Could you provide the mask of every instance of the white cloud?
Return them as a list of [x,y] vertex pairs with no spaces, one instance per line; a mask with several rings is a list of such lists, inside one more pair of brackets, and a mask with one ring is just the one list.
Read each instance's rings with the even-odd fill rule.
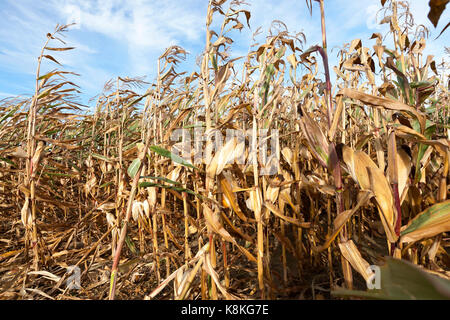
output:
[[82,18],[82,14],[81,10],[78,6],[70,4],[68,4],[60,8],[61,12],[67,16],[66,20],[66,24],[76,24],[71,28],[75,29],[79,29],[81,28]]
[[134,46],[138,49],[141,48],[163,50],[168,46],[186,39],[192,41],[198,40],[203,31],[204,19],[202,10],[189,10],[194,1],[179,1],[175,2],[132,0],[126,2],[113,0],[106,1],[74,0],[65,1],[55,1],[55,8],[70,22],[76,22],[79,28],[100,33],[106,36],[120,41],[130,46]]
[[381,25],[378,22],[380,21],[377,21],[378,16],[377,13],[378,13],[380,8],[379,5],[376,5],[375,4],[368,6],[366,9],[366,16],[367,18],[366,25],[368,29],[372,29],[379,30],[381,29]]
[[186,43],[201,45],[201,40],[204,30],[206,3],[202,4],[205,8],[199,6],[200,2],[194,0],[184,1],[155,1],[133,0],[128,1],[108,0],[104,1],[96,0],[72,0],[58,1],[54,0],[54,6],[60,15],[69,23],[76,22],[78,30],[94,32],[116,41],[118,46],[124,49],[128,56],[124,58],[124,62],[128,64],[129,75],[151,75],[156,73],[156,59],[166,48],[172,45],[182,45]]
[[[272,21],[277,20],[282,21],[287,27],[289,32],[294,33],[299,32],[303,32],[306,34],[308,43],[312,44],[321,38],[317,33],[317,25],[320,29],[320,22],[318,23],[311,17],[304,1],[290,0],[286,0],[270,2],[263,0],[253,0],[249,9],[251,12],[251,18],[250,22],[253,32],[259,27],[261,27],[262,34],[258,39],[267,36],[271,25]],[[251,41],[252,34],[249,32],[249,38]]]
[[[193,71],[195,58],[203,51],[207,1],[191,0],[156,1],[152,0],[54,0],[46,2],[27,0],[17,1],[7,0],[0,5],[4,17],[0,24],[0,70],[23,73],[34,74],[36,67],[36,59],[45,40],[46,33],[53,30],[56,23],[77,23],[66,36],[67,45],[77,47],[74,51],[55,53],[55,57],[64,65],[64,69],[72,70],[83,75],[75,80],[86,91],[96,94],[101,91],[104,82],[117,75],[130,76],[148,75],[147,81],[152,81],[156,71],[157,58],[169,46],[175,44],[180,45],[191,52],[187,64],[180,66],[180,71]],[[232,47],[232,57],[246,54],[252,42],[252,33],[261,25],[263,33],[256,39],[260,43],[264,42],[272,20],[282,20],[291,32],[303,31],[308,39],[305,48],[322,42],[319,5],[313,0],[313,17],[309,13],[304,0],[252,0],[250,6],[243,6],[251,11],[251,30],[245,29],[233,32],[232,37],[235,42]],[[326,0],[325,5],[327,31],[328,49],[331,67],[336,64],[336,52],[331,49],[357,38],[362,38],[364,46],[371,47],[372,42],[368,40],[372,32],[386,33],[389,26],[376,24],[375,15],[379,8],[379,0],[353,1],[350,6],[348,0]],[[427,1],[411,1],[411,9],[417,23],[422,23],[431,28],[434,36],[427,41],[427,52],[441,57],[443,50],[443,43],[448,43],[449,30],[436,41],[432,40],[449,20],[450,10],[445,11],[437,30],[432,27],[427,18],[428,10]],[[213,26],[217,31],[220,27],[222,19],[216,12]],[[54,64],[46,62],[46,68],[55,68]],[[245,16],[241,15],[242,23],[246,26]],[[3,91],[12,91],[8,87]]]
[[15,94],[4,92],[0,92],[0,97],[12,97],[16,96]]

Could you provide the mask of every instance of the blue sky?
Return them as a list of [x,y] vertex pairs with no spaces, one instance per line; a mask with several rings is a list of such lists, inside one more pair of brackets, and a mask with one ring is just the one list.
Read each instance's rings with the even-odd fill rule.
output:
[[[157,59],[169,45],[180,45],[190,53],[184,63],[179,65],[178,71],[194,72],[196,58],[204,49],[207,0],[177,0],[169,1],[135,0],[52,0],[47,1],[25,0],[0,0],[0,99],[13,95],[31,96],[34,91],[37,58],[49,32],[53,31],[57,23],[61,24],[77,22],[64,37],[68,46],[77,48],[71,51],[57,52],[53,55],[63,65],[62,69],[80,74],[75,80],[82,90],[81,101],[87,104],[90,97],[100,93],[106,81],[119,76],[146,76],[146,81],[151,82],[155,79]],[[313,13],[311,17],[304,0],[247,0],[251,5],[242,7],[251,11],[250,31],[243,18],[244,29],[233,34],[232,56],[236,57],[247,53],[252,42],[252,34],[260,26],[263,32],[257,39],[262,43],[273,20],[282,20],[291,32],[304,32],[307,39],[304,49],[312,45],[321,44],[319,5],[313,1]],[[326,25],[331,69],[336,63],[336,48],[356,38],[361,38],[364,46],[371,48],[375,41],[369,39],[373,32],[387,33],[388,25],[378,25],[375,21],[375,16],[380,6],[380,0],[325,0]],[[444,56],[448,62],[450,57],[444,53],[444,45],[450,45],[450,29],[438,39],[434,39],[450,19],[450,8],[444,12],[436,29],[428,22],[428,0],[411,0],[411,9],[417,24],[424,24],[432,31],[424,53],[434,55],[439,63]],[[46,61],[41,74],[58,66]],[[215,27],[222,21],[216,18]]]

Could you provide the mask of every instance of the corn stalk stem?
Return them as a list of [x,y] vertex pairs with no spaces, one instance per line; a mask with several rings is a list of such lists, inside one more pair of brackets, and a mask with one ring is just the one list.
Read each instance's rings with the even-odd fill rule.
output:
[[[32,218],[32,245],[34,257],[33,260],[33,267],[36,272],[39,268],[39,257],[37,233],[36,222],[36,201],[34,173],[37,168],[33,167],[32,159],[35,152],[36,146],[35,136],[36,132],[36,116],[39,92],[39,81],[41,64],[45,49],[51,38],[52,39],[54,34],[48,36],[44,46],[38,59],[38,64],[36,73],[35,92],[29,109],[28,118],[27,147],[27,157],[26,166],[27,178],[25,182],[30,185],[30,194]],[[38,160],[35,165],[38,166]]]
[[[331,129],[332,125],[333,112],[332,103],[331,81],[330,77],[327,50],[326,31],[325,20],[324,5],[323,0],[316,0],[320,3],[322,39],[322,47],[318,46],[314,47],[320,54],[323,61],[326,80],[326,91],[325,93],[326,97],[328,128]],[[330,144],[329,155],[329,161],[328,166],[333,176],[336,189],[336,207],[337,215],[344,211],[344,206],[342,194],[343,189],[341,172],[340,161],[337,155],[335,146],[333,140]],[[352,276],[350,264],[345,258],[341,257],[343,270],[346,284],[350,290],[352,287]],[[347,241],[347,229],[345,224],[340,234],[340,241],[343,242]]]
[[116,291],[117,275],[118,268],[120,257],[121,252],[125,239],[127,232],[128,223],[130,220],[132,212],[132,204],[134,200],[137,190],[139,181],[143,167],[144,162],[143,161],[147,152],[150,141],[150,129],[147,135],[145,147],[144,148],[139,156],[140,161],[141,163],[133,179],[131,192],[128,199],[126,216],[124,220],[116,250],[111,273],[111,284],[110,289],[109,300],[114,300]]

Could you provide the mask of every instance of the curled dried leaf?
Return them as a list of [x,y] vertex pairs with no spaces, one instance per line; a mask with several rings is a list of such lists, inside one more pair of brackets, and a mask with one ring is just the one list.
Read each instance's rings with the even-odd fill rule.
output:
[[30,229],[31,227],[32,221],[32,217],[31,210],[29,207],[29,198],[27,197],[26,196],[24,204],[21,210],[21,219],[22,223],[26,229]]
[[391,243],[396,242],[398,238],[394,229],[396,221],[397,214],[394,210],[394,201],[391,189],[389,184],[383,172],[379,168],[369,167],[367,168],[370,181],[370,190],[374,193],[377,204],[379,209],[380,217],[382,223],[388,239]]
[[339,247],[342,254],[346,260],[350,262],[351,266],[360,274],[362,275],[366,282],[370,280],[374,273],[370,268],[369,264],[361,255],[361,254],[352,240],[350,240],[342,243],[339,243]]

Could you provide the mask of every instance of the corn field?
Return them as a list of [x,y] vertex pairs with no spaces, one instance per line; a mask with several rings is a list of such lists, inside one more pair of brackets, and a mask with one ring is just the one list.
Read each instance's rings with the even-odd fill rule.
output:
[[[139,78],[118,77],[107,82],[90,112],[76,100],[79,91],[75,73],[59,68],[42,75],[39,68],[44,60],[58,65],[58,56],[70,54],[71,47],[61,44],[60,37],[71,25],[59,25],[48,35],[37,62],[36,81],[33,98],[8,98],[0,101],[0,299],[9,299],[339,299],[404,299],[415,298],[450,299],[450,231],[449,168],[449,64],[440,64],[424,53],[429,30],[414,24],[406,1],[382,1],[383,22],[390,25],[390,37],[375,33],[370,39],[355,39],[340,48],[338,66],[329,66],[323,1],[306,1],[310,10],[321,10],[322,45],[304,48],[307,35],[290,33],[281,21],[275,21],[264,43],[253,43],[246,56],[232,60],[228,52],[234,44],[229,32],[245,28],[251,24],[251,12],[243,8],[241,1],[210,0],[206,17],[206,43],[196,71],[179,71],[177,66],[188,54],[181,46],[171,46],[158,58],[156,82],[150,84]],[[375,276],[374,265],[380,266],[381,288],[369,290],[366,285]],[[66,285],[78,269],[79,288]],[[212,19],[221,19],[221,29],[212,30]],[[265,150],[267,157],[261,156],[263,143],[277,141]],[[228,130],[238,135],[220,142]],[[199,132],[202,139],[188,140]],[[195,148],[185,151],[186,141]],[[207,155],[198,160],[198,151]]]

